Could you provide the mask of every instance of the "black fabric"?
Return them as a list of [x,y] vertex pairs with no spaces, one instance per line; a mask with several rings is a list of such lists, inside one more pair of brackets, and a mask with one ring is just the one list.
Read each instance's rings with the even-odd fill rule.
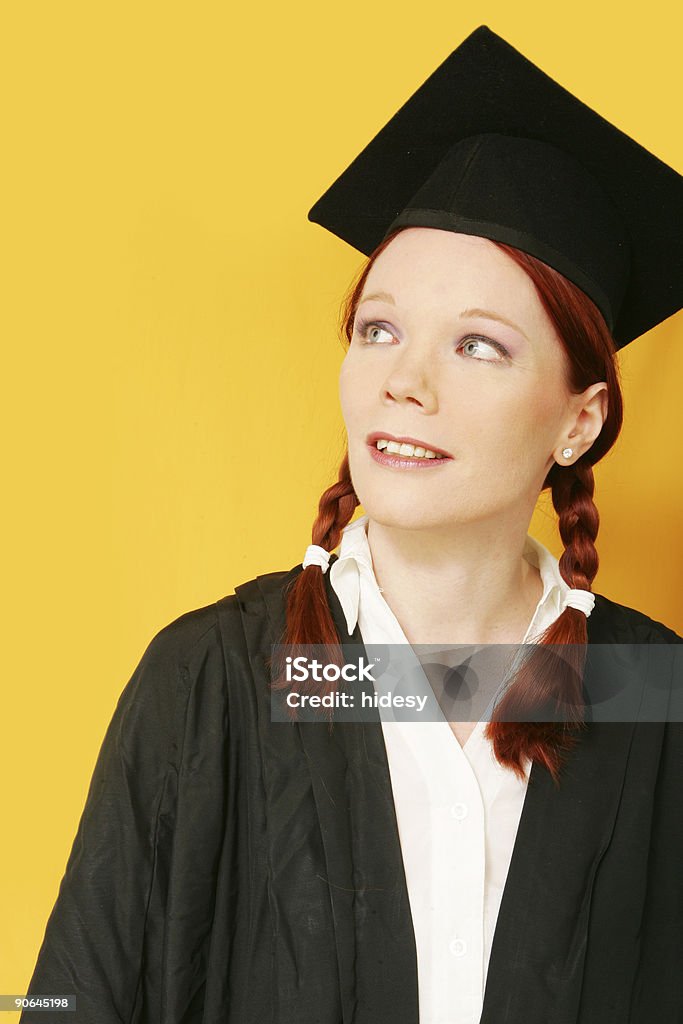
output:
[[541,259],[573,281],[598,304],[620,348],[678,310],[683,302],[683,178],[676,172],[568,92],[487,27],[481,26],[456,48],[403,105],[309,210],[308,217],[368,255],[396,228],[410,226],[432,227],[478,235],[511,244]]
[[[67,1018],[80,1024],[418,1024],[417,970],[414,935],[381,723],[272,724],[267,661],[284,628],[285,587],[302,570],[300,566],[245,582],[234,594],[181,616],[155,635],[122,693],[103,741],[74,843],[28,990],[31,995],[76,994],[77,1010]],[[589,725],[567,766],[559,792],[537,762],[533,765],[492,949],[481,1024],[673,1024],[683,1018],[683,830],[681,824],[682,726],[643,723],[636,725]],[[683,643],[673,631],[642,614],[598,595],[588,623],[590,643]],[[326,575],[327,596],[340,636],[349,644],[363,643],[358,630],[348,639],[342,609]],[[67,1015],[25,1010],[21,1024],[49,1024]]]

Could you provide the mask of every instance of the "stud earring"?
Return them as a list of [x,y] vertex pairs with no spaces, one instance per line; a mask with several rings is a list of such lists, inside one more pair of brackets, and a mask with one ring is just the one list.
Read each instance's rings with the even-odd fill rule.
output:
[[573,451],[572,449],[567,447],[568,448],[563,449],[562,454],[563,458],[569,458],[573,455]]

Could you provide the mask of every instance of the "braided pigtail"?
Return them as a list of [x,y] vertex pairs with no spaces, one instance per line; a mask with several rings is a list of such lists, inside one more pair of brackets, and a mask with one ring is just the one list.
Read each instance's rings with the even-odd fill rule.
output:
[[[600,564],[595,544],[599,526],[599,514],[593,499],[594,491],[594,475],[592,465],[582,457],[574,465],[566,467],[555,466],[557,472],[553,471],[552,490],[552,500],[559,519],[558,525],[561,538],[565,549],[559,561],[560,574],[571,588],[590,590]],[[578,622],[583,631],[582,638],[576,642],[586,643],[586,616],[579,611]],[[576,611],[570,607],[567,611]]]
[[[288,627],[284,644],[338,644],[338,636],[330,611],[327,599],[321,566],[311,563],[300,573],[289,589],[286,606]],[[359,502],[352,485],[348,455],[346,453],[339,469],[338,481],[322,493],[319,503],[318,514],[312,529],[312,543],[330,552],[339,544],[343,528],[349,523]]]
[[[326,662],[343,665],[343,654],[328,602],[322,568],[319,564],[308,564],[288,587],[286,595],[286,629],[280,643],[287,646],[290,657],[296,657],[298,646],[317,645]],[[331,553],[340,542],[343,529],[351,520],[359,501],[352,484],[347,452],[341,462],[337,482],[324,491],[319,501],[318,514],[312,529],[312,543]],[[272,690],[288,689],[296,693],[296,687],[281,674],[272,684]],[[334,684],[324,684],[318,689],[310,682],[310,691],[322,695],[335,690]]]
[[[538,637],[513,677],[486,728],[486,734],[492,742],[497,760],[524,778],[524,757],[541,761],[557,785],[562,761],[574,745],[583,722],[583,673],[586,659],[587,625],[585,612],[567,606],[549,627]],[[599,513],[593,500],[594,478],[592,466],[585,456],[569,467],[555,465],[549,474],[553,505],[559,517],[559,530],[565,549],[559,562],[560,573],[570,588],[590,591],[599,563],[595,542],[599,526]],[[549,721],[534,720],[546,710],[561,720]],[[553,648],[563,644],[561,655]]]

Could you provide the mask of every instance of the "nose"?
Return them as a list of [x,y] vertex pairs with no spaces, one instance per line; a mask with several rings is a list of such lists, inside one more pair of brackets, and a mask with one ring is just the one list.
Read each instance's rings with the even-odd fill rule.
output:
[[384,380],[382,390],[382,399],[387,405],[395,402],[416,404],[424,408],[425,412],[433,412],[437,409],[438,405],[434,374],[427,364],[425,356],[417,358],[412,354],[405,353],[404,358],[396,362]]

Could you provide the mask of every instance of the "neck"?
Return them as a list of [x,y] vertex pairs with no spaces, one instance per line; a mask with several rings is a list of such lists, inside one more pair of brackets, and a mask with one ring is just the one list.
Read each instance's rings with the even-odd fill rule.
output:
[[408,530],[369,519],[366,528],[375,574],[384,598],[399,622],[409,642],[413,644],[453,644],[520,643],[526,633],[543,590],[540,572],[523,558],[528,525],[520,521],[502,526],[500,521],[463,524],[443,530],[417,529]]

